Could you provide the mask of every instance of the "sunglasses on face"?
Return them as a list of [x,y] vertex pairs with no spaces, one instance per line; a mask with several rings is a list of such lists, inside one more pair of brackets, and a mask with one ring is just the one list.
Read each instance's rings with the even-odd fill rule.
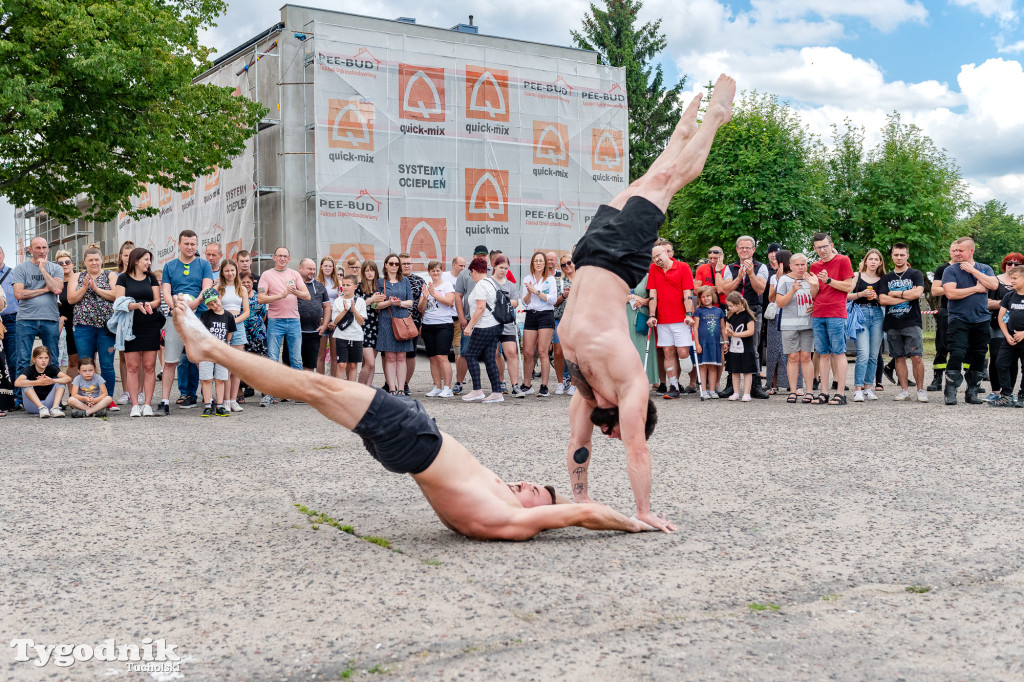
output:
[[62,261],[57,261],[57,264],[62,266],[67,265],[69,265],[73,262],[70,260],[60,260]]
[[1019,262],[1015,261],[1009,261],[1006,263],[1006,267],[1024,265],[1024,263]]
[[573,262],[571,261],[567,261],[560,264],[560,267],[564,268],[565,267],[572,266],[573,264]]
[[708,254],[708,256],[715,255],[722,255],[722,252],[720,251],[709,251]]

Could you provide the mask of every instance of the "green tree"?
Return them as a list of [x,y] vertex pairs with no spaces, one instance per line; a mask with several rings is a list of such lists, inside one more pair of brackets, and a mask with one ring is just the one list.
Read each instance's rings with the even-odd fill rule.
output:
[[1016,216],[1008,212],[1006,204],[993,199],[982,204],[973,206],[970,214],[957,225],[956,236],[970,236],[975,240],[976,246],[975,260],[979,262],[991,265],[997,272],[1005,255],[1012,252],[1024,253],[1024,216]]
[[590,13],[584,17],[581,31],[571,30],[571,36],[579,48],[597,51],[601,63],[625,68],[628,105],[629,135],[630,179],[635,179],[643,175],[667,143],[681,115],[679,97],[685,82],[685,77],[667,89],[661,65],[651,66],[651,61],[668,45],[665,36],[661,31],[661,19],[637,26],[637,15],[643,4],[641,0],[605,0],[605,10],[600,9],[594,4],[590,4]]
[[[862,253],[866,248],[862,245],[868,241],[861,222],[860,203],[863,193],[865,157],[863,148],[864,131],[847,119],[842,130],[833,124],[833,147],[817,160],[825,175],[825,184],[822,196],[826,217],[822,230],[829,232],[838,251],[845,254]],[[819,146],[819,154],[823,151]]]
[[773,95],[745,92],[734,106],[732,120],[719,130],[701,175],[676,195],[671,206],[672,218],[662,233],[678,246],[679,257],[694,259],[704,255],[708,246],[720,244],[729,254],[737,236],[752,235],[762,244],[777,240],[788,248],[805,248],[811,235],[823,222],[825,216],[820,197],[824,174],[814,155],[815,140],[808,135],[794,111]]
[[[36,204],[64,223],[79,216],[100,221],[110,220],[119,210],[131,210],[130,197],[138,191],[138,182],[154,183],[177,190],[186,189],[196,176],[210,172],[215,165],[228,167],[230,158],[240,153],[264,111],[263,106],[232,94],[231,89],[191,83],[197,74],[209,67],[209,50],[198,43],[198,29],[209,26],[226,7],[224,0],[0,0],[0,192],[15,205]],[[90,203],[81,213],[75,199],[83,193]]]
[[869,154],[863,170],[862,189],[851,221],[860,228],[857,234],[860,250],[846,253],[853,259],[863,255],[863,250],[874,246],[887,255],[893,243],[902,241],[910,246],[912,261],[917,268],[930,269],[947,259],[949,242],[955,237],[957,216],[969,207],[969,195],[956,163],[916,126],[903,124],[897,112],[890,114],[880,142]]

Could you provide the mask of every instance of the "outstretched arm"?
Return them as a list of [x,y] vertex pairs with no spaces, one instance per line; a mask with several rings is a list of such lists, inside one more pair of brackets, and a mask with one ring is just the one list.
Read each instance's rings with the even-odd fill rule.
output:
[[501,525],[477,530],[474,536],[495,539],[518,540],[526,540],[545,530],[574,526],[578,526],[592,530],[616,530],[630,532],[638,532],[645,529],[638,520],[627,518],[622,514],[606,506],[594,503],[587,504],[562,504],[520,509],[515,510],[510,519]]

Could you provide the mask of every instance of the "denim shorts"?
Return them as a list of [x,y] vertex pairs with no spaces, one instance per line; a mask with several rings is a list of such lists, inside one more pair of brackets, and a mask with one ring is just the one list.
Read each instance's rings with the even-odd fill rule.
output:
[[813,318],[814,348],[819,355],[844,355],[847,347],[846,318]]

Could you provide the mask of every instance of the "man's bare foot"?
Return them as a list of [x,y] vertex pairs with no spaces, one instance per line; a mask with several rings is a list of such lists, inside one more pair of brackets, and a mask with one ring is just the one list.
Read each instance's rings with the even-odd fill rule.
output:
[[211,349],[216,345],[217,341],[199,320],[191,308],[183,300],[177,299],[172,314],[176,330],[183,342],[190,360],[197,363],[209,359]]
[[688,141],[696,132],[698,128],[697,116],[699,111],[700,104],[703,98],[703,93],[698,93],[683,112],[672,136],[673,140],[678,134],[684,141]]
[[715,84],[705,120],[711,119],[718,125],[723,125],[731,119],[732,105],[736,91],[736,81],[725,74],[721,74]]
[[662,184],[671,179],[671,173],[664,172],[662,168],[669,164],[681,154],[689,141],[698,130],[697,116],[703,93],[699,93],[691,102],[682,114],[673,132],[667,145],[651,165],[645,176],[650,178],[655,185]]
[[667,533],[675,531],[676,527],[669,521],[664,513],[652,511],[643,514],[638,512],[633,518],[652,527],[663,531]]

